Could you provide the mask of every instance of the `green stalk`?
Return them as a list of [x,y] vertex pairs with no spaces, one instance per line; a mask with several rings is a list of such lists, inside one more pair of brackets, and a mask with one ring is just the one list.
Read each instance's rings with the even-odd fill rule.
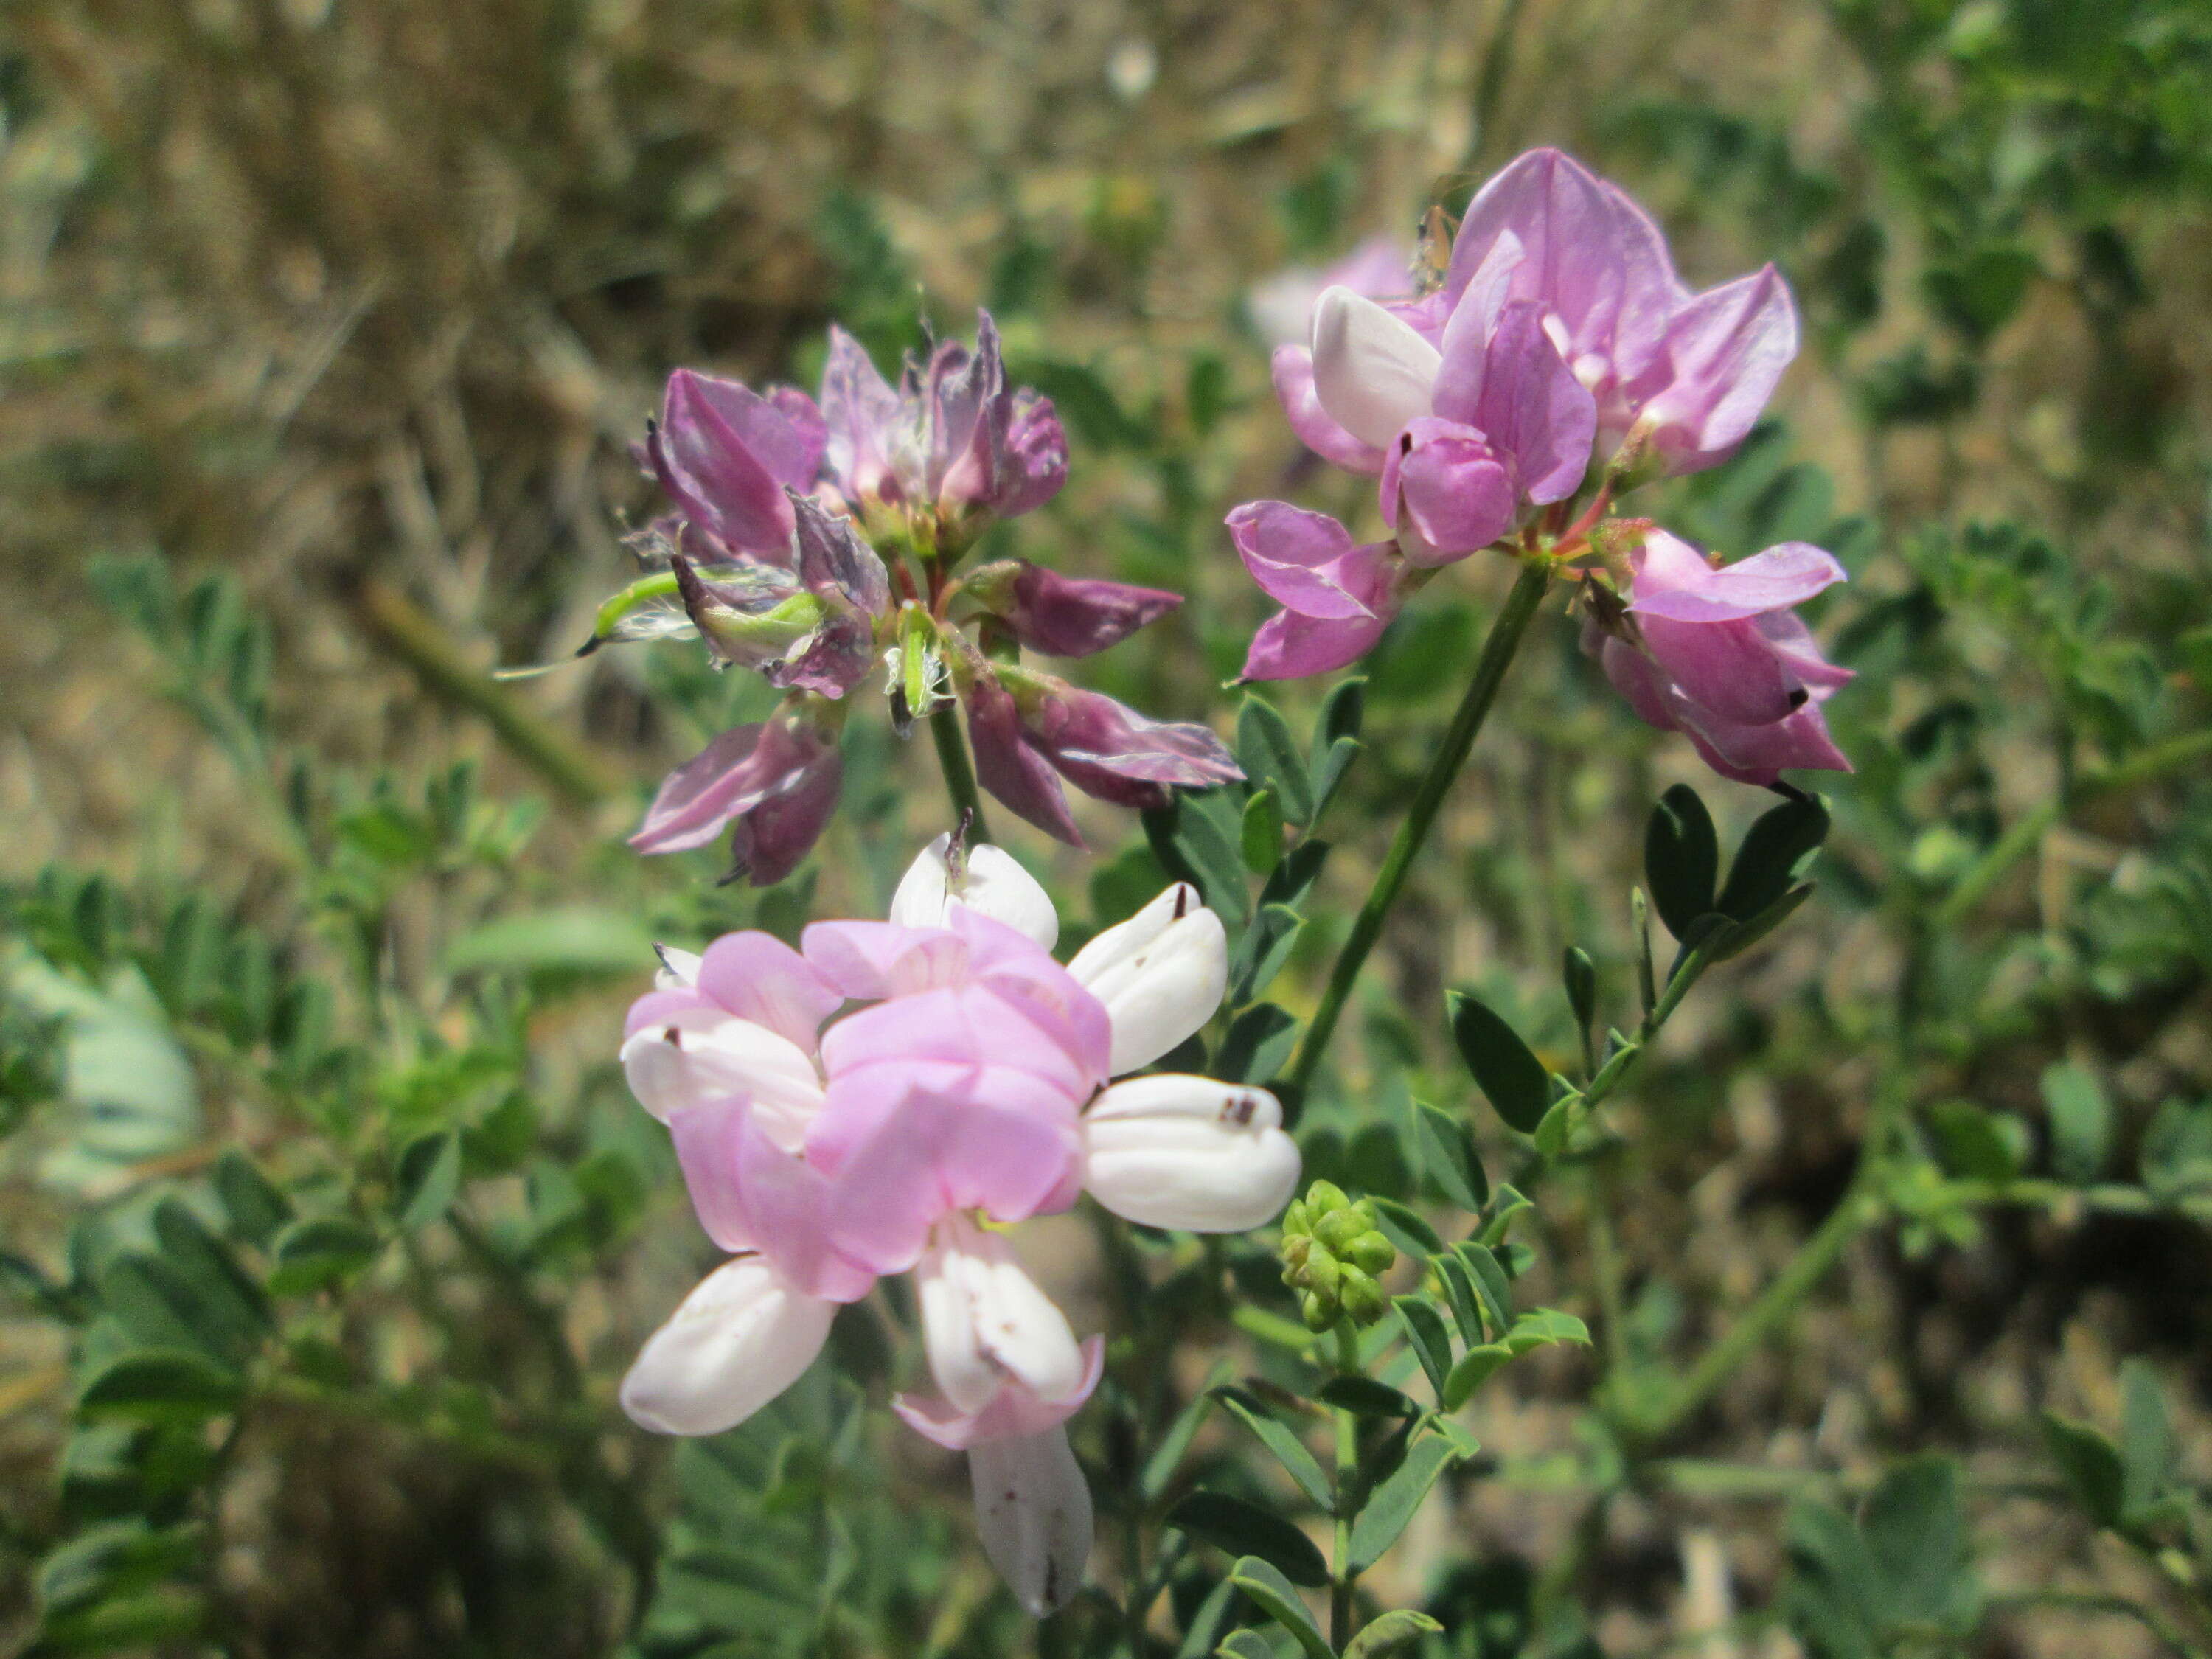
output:
[[956,818],[969,814],[967,838],[970,845],[989,842],[979,789],[957,717],[956,706],[949,704],[934,710],[929,717],[931,731]]
[[[1335,1446],[1334,1499],[1334,1532],[1332,1558],[1330,1644],[1341,1653],[1353,1633],[1355,1573],[1350,1565],[1355,1510],[1350,1501],[1357,1477],[1357,1419],[1352,1412],[1339,1407],[1334,1410]],[[1355,1328],[1347,1316],[1336,1328],[1337,1368],[1341,1376],[1360,1374],[1359,1346]]]
[[1539,556],[1524,560],[1518,579],[1486,639],[1468,689],[1443,737],[1351,932],[1336,958],[1327,988],[1305,1034],[1287,1080],[1297,1090],[1310,1085],[1361,969],[1448,793],[1457,777],[1492,707],[1512,659],[1550,584],[1552,564]]
[[2203,728],[2158,744],[2121,763],[2076,780],[2072,786],[2026,813],[1990,848],[1936,908],[1932,920],[1938,929],[1956,925],[1990,891],[2013,865],[2033,851],[2069,809],[2099,795],[2151,781],[2187,765],[2212,750],[2212,728]]
[[1733,1326],[1705,1349],[1656,1409],[1633,1414],[1622,1426],[1631,1436],[1647,1441],[1658,1441],[1681,1425],[1731,1376],[1738,1365],[1778,1333],[1863,1231],[1881,1221],[1889,1211],[1880,1190],[1881,1174],[1888,1152],[1891,1124],[1904,1107],[1893,1079],[1879,1085],[1863,1133],[1851,1180],[1833,1209],[1781,1272]]

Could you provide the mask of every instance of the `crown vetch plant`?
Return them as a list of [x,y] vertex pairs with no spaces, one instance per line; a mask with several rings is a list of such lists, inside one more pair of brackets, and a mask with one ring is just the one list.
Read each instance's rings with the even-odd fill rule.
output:
[[[157,562],[101,568],[164,657],[169,695],[202,720],[270,810],[287,851],[290,920],[268,936],[194,892],[134,919],[118,886],[55,872],[7,890],[0,1127],[37,1135],[37,1179],[82,1182],[85,1216],[49,1260],[0,1259],[25,1306],[70,1333],[70,1438],[35,1581],[39,1650],[262,1649],[236,1567],[247,1501],[298,1443],[337,1446],[337,1474],[432,1464],[497,1525],[466,1536],[468,1642],[538,1651],[477,1623],[477,1585],[527,1582],[526,1613],[644,1659],[709,1653],[1039,1652],[1085,1659],[1592,1652],[1611,1504],[1769,1501],[1798,1473],[1681,1457],[1707,1406],[1858,1237],[1880,1225],[1908,1256],[1974,1243],[1990,1206],[2203,1219],[2211,1107],[2170,1099],[2143,1129],[2138,1188],[2112,1179],[2118,1141],[2094,1060],[2053,1063],[2040,1077],[2049,1176],[2033,1135],[1952,1092],[2001,1040],[1978,1025],[2026,939],[2065,996],[2132,985],[2170,1000],[2204,959],[2201,868],[2113,882],[2109,911],[1977,940],[1957,927],[2074,805],[2201,760],[2207,734],[2158,735],[2194,659],[2106,632],[2109,607],[2037,539],[2007,531],[1899,550],[1911,586],[1860,599],[1839,650],[1927,714],[1893,738],[1797,609],[1845,578],[1770,501],[1779,439],[1755,438],[1722,489],[1674,489],[1651,517],[1623,515],[1632,491],[1722,465],[1745,442],[1796,341],[1794,302],[1771,268],[1699,293],[1621,191],[1553,151],[1522,157],[1477,194],[1455,240],[1433,213],[1426,280],[1377,244],[1254,309],[1303,341],[1273,364],[1290,426],[1378,495],[1352,526],[1287,501],[1228,514],[1228,544],[1279,608],[1251,640],[1249,679],[1349,668],[1414,634],[1404,683],[1437,665],[1416,631],[1390,626],[1445,568],[1498,553],[1516,571],[1413,787],[1360,768],[1364,681],[1322,699],[1310,740],[1259,691],[1242,694],[1233,748],[1039,669],[1109,649],[1182,602],[1172,593],[1008,557],[975,562],[990,526],[1048,502],[1070,463],[1054,406],[1011,385],[989,316],[892,382],[834,329],[819,395],[677,371],[638,454],[670,511],[633,540],[649,571],[603,607],[590,645],[682,635],[781,699],[661,786],[631,843],[647,854],[727,838],[757,886],[793,875],[848,792],[864,859],[917,818],[952,823],[902,872],[882,920],[828,919],[617,864],[659,928],[662,973],[629,1007],[618,1067],[646,1116],[605,1111],[605,1062],[566,1067],[538,1036],[548,1000],[650,958],[636,916],[565,896],[525,911],[533,804],[477,799],[466,768],[428,780],[284,773],[268,728],[268,633],[219,580],[175,593]],[[1669,1268],[1638,1287],[1613,1230],[1659,1113],[1615,1120],[1656,1040],[1713,966],[1756,946],[1813,896],[1827,803],[1791,775],[1870,763],[1845,803],[1866,908],[1910,998],[1823,985],[1823,1020],[1851,1043],[1865,1125],[1850,1175],[1797,1255],[1745,1304],[1659,1331]],[[1521,645],[1555,592],[1571,595],[1590,665],[1551,653],[1720,773],[1773,793],[1730,851],[1696,790],[1676,784],[1642,824],[1642,878],[1588,946],[1565,939],[1556,990],[1527,975],[1431,999],[1364,998],[1356,1056],[1330,1048]],[[1951,1461],[1914,1458],[1846,1514],[1818,1468],[1779,1522],[1789,1562],[1770,1611],[1810,1653],[1967,1650],[1999,1601],[1973,1567],[1966,1492]],[[2142,1619],[2179,1650],[2203,1647],[2198,1497],[2178,1460],[2154,1376],[2122,1370],[2119,1436],[2045,1413],[2039,1431],[2069,1500],[2176,1605]],[[1528,1476],[1468,1408],[1543,1349],[1589,1347],[1540,1386],[1582,1388],[1571,1449],[1535,1477],[1581,1510],[1570,1553],[1538,1564],[1483,1558],[1424,1508]],[[1948,610],[1999,621],[2065,724],[2080,718],[2067,781],[2002,830],[1930,783],[1982,771],[2006,687],[1945,654]],[[1141,813],[1143,831],[1088,872],[1094,921],[1062,924],[1047,888],[983,833],[978,790],[1079,846],[1066,786]],[[648,1335],[623,1310],[657,1169],[677,1170],[716,1261]],[[883,746],[845,732],[872,683],[895,727],[927,720],[950,810],[885,788]],[[1389,848],[1340,919],[1346,858],[1394,817]],[[1190,430],[1224,405],[1216,359],[1186,380]],[[1402,1574],[1375,1571],[1404,1536],[1452,1540]],[[1176,410],[1139,441],[1184,479]],[[1600,906],[1553,893],[1549,926],[1577,928]]]

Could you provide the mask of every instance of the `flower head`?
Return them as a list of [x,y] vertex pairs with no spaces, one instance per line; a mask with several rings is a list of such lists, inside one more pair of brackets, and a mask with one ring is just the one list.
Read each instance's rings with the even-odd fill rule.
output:
[[1044,891],[1003,852],[939,838],[901,881],[890,921],[815,923],[795,950],[761,933],[731,933],[696,957],[670,951],[656,988],[632,1007],[621,1060],[640,1103],[669,1126],[702,1227],[731,1255],[645,1346],[623,1388],[624,1408],[644,1427],[671,1433],[713,1433],[742,1420],[793,1381],[821,1350],[836,1304],[865,1297],[882,1274],[914,1272],[934,1396],[898,1398],[899,1414],[928,1438],[969,1455],[987,1552],[1033,1613],[1060,1607],[1079,1587],[1091,1534],[1090,1503],[1061,1426],[1097,1387],[1102,1345],[1079,1341],[999,1228],[1071,1206],[1083,1189],[1110,1210],[1149,1224],[1221,1232],[1257,1225],[1279,1212],[1297,1183],[1299,1160],[1268,1092],[1194,1076],[1113,1077],[1149,1065],[1193,1034],[1218,1008],[1226,978],[1226,936],[1191,888],[1177,884],[1135,918],[1099,934],[1064,968],[1048,954],[1058,924]]
[[[1255,634],[1243,672],[1250,679],[1300,677],[1345,666],[1374,647],[1407,597],[1437,568],[1486,547],[1554,565],[1624,544],[1633,524],[1604,517],[1616,495],[1660,475],[1694,471],[1725,460],[1748,433],[1798,346],[1795,303],[1772,266],[1700,293],[1681,283],[1658,227],[1619,188],[1553,149],[1521,155],[1478,191],[1459,227],[1443,280],[1431,293],[1381,302],[1340,285],[1313,301],[1310,346],[1284,345],[1274,353],[1274,383],[1292,428],[1310,448],[1344,468],[1377,477],[1384,540],[1361,542],[1336,520],[1280,502],[1248,502],[1227,519],[1234,544],[1256,583],[1283,608]],[[1770,783],[1788,766],[1844,767],[1817,705],[1850,676],[1826,662],[1788,608],[1842,574],[1824,552],[1793,545],[1718,573],[1661,532],[1637,557],[1634,599],[1622,605],[1600,571],[1581,570],[1596,599],[1589,640],[1613,682],[1651,724],[1686,732],[1713,766],[1732,778]]]
[[1792,607],[1846,577],[1833,556],[1810,544],[1783,544],[1729,566],[1711,565],[1691,545],[1655,529],[1627,556],[1632,580],[1627,605],[1607,623],[1594,614],[1585,630],[1585,645],[1641,719],[1662,730],[1683,731],[1714,770],[1740,781],[1771,785],[1784,769],[1851,769],[1828,733],[1820,706],[1853,672],[1827,662]]
[[835,740],[845,700],[879,668],[897,732],[957,702],[966,702],[982,783],[1026,820],[1079,846],[1062,782],[1124,806],[1163,805],[1172,786],[1201,787],[1242,775],[1225,748],[1201,726],[1162,722],[1021,665],[1022,650],[1073,659],[1106,649],[1175,609],[1181,595],[1109,580],[1065,576],[1020,559],[1000,559],[960,574],[957,568],[990,520],[1028,512],[1056,495],[1066,477],[1066,440],[1048,398],[1008,384],[994,324],[980,313],[975,346],[941,341],[890,384],[852,337],[833,327],[819,403],[787,386],[759,391],[685,369],[671,375],[663,410],[638,453],[675,508],[631,541],[654,571],[605,605],[582,655],[605,643],[696,635],[716,667],[744,667],[792,696],[774,722],[727,734],[668,778],[632,844],[649,854],[693,848],[735,823],[734,866],[761,885],[787,875],[819,834],[837,797]]
[[889,511],[957,530],[974,514],[1018,516],[1048,501],[1065,483],[1067,463],[1065,435],[1049,400],[1029,389],[1007,386],[996,329],[988,312],[979,313],[976,346],[972,352],[955,340],[938,343],[925,362],[909,360],[895,390],[851,335],[834,327],[821,404],[827,427],[824,484],[849,510],[864,518]]

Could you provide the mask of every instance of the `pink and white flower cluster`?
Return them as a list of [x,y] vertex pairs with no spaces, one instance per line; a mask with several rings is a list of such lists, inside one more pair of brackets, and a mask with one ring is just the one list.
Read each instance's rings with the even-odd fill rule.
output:
[[[1539,531],[1558,541],[1575,504],[1590,499],[1583,531],[1618,492],[1656,477],[1699,471],[1728,459],[1749,432],[1798,347],[1798,319],[1788,289],[1773,266],[1698,293],[1680,280],[1659,228],[1623,191],[1555,149],[1527,153],[1488,182],[1469,204],[1441,285],[1427,295],[1380,303],[1340,284],[1314,302],[1310,345],[1281,345],[1273,355],[1274,384],[1292,428],[1310,448],[1343,468],[1376,477],[1384,538],[1361,544],[1338,520],[1275,501],[1240,506],[1228,518],[1235,544],[1257,584],[1282,606],[1254,638],[1243,673],[1255,679],[1299,677],[1340,669],[1371,649],[1407,597],[1443,566]],[[1595,610],[1607,674],[1648,721],[1689,732],[1708,759],[1729,776],[1772,783],[1787,767],[1848,768],[1827,735],[1818,702],[1849,674],[1826,663],[1788,609],[1844,575],[1833,558],[1798,544],[1758,556],[1741,580],[1674,538],[1658,536],[1629,564],[1627,604]]]
[[795,950],[757,931],[726,934],[696,957],[669,951],[659,987],[632,1007],[621,1058],[636,1098],[669,1127],[700,1223],[731,1259],[708,1277],[646,1345],[622,1387],[624,1409],[645,1428],[709,1435],[738,1424],[790,1385],[821,1351],[837,1306],[865,1297],[883,1275],[913,1273],[934,1396],[899,1396],[894,1407],[921,1435],[969,1455],[986,1550],[1027,1608],[1042,1615],[1079,1588],[1092,1530],[1089,1496],[1062,1427],[1100,1379],[1102,1340],[1078,1341],[1066,1318],[1025,1273],[1002,1228],[1073,1206],[1079,1193],[1142,1224],[1206,1231],[1244,1231],[1274,1218],[1295,1188],[1300,1164],[1273,1097],[1262,1090],[1176,1073],[1132,1077],[1196,1032],[1221,1003],[1227,951],[1221,921],[1181,883],[1060,964],[1051,954],[1059,927],[1049,898],[1009,855],[986,844],[965,854],[940,836],[902,879],[887,921],[816,922]]

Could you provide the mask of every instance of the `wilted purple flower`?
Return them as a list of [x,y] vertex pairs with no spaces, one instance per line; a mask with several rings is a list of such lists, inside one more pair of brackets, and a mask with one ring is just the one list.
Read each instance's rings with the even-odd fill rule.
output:
[[885,507],[933,514],[951,524],[978,511],[1009,518],[1051,500],[1065,483],[1067,459],[1065,436],[1049,400],[1030,390],[1007,386],[996,328],[988,312],[978,312],[977,344],[973,353],[955,340],[939,343],[924,365],[909,361],[895,391],[853,337],[833,327],[822,408],[828,428],[826,481],[857,514]]
[[1024,560],[1007,560],[979,568],[966,578],[962,586],[1022,645],[1050,656],[1083,657],[1109,647],[1182,605],[1182,595],[1106,580],[1069,578]]
[[983,781],[1028,819],[1077,842],[1060,779],[1111,801],[1164,805],[1170,785],[1203,786],[1241,774],[1205,728],[1160,723],[1003,659],[1010,647],[1073,657],[1103,650],[1181,604],[1181,595],[1117,582],[1065,577],[1017,558],[955,574],[988,519],[1026,513],[1054,495],[1066,477],[1066,441],[1048,399],[1008,384],[995,325],[980,312],[975,345],[942,341],[890,385],[848,334],[833,327],[819,404],[788,387],[757,393],[733,382],[678,370],[640,459],[665,487],[677,511],[635,539],[648,564],[662,567],[603,605],[586,653],[603,643],[697,631],[717,666],[742,665],[792,695],[774,720],[726,734],[667,779],[632,843],[648,854],[697,848],[733,821],[737,867],[763,885],[787,874],[820,832],[839,790],[836,733],[848,693],[883,666],[896,730],[966,699]]
[[1060,778],[1097,798],[1138,810],[1166,806],[1171,786],[1201,788],[1243,777],[1242,770],[1218,738],[1201,724],[1154,721],[1111,698],[1076,688],[1058,678],[1001,663],[986,665],[966,696],[979,782],[1021,817],[1073,846],[1085,844],[1069,814]]
[[1237,548],[1257,584],[1285,608],[1260,628],[1249,647],[1242,678],[1255,681],[1300,678],[1343,667],[1370,649],[1401,605],[1405,562],[1395,542],[1355,545],[1348,531],[1337,520],[1279,501],[1257,501],[1235,508],[1227,520]]
[[757,885],[772,884],[790,872],[816,842],[834,809],[842,783],[842,759],[826,704],[802,694],[790,700],[767,722],[743,726],[723,733],[665,779],[629,844],[642,854],[684,851],[707,844],[734,820],[732,874],[747,873]]
[[1692,547],[1663,531],[1650,531],[1629,557],[1633,585],[1626,612],[1607,626],[1593,617],[1583,641],[1639,716],[1658,729],[1685,732],[1713,769],[1738,781],[1771,785],[1784,769],[1851,770],[1828,732],[1819,705],[1854,675],[1826,661],[1792,607],[1846,577],[1832,555],[1806,543],[1783,544],[1729,566],[1712,567]]
[[683,517],[685,550],[706,560],[755,558],[783,563],[794,524],[787,491],[811,489],[818,475],[827,436],[821,412],[804,393],[790,387],[773,387],[763,395],[735,382],[679,368],[667,382],[662,419],[648,431],[645,459]]

